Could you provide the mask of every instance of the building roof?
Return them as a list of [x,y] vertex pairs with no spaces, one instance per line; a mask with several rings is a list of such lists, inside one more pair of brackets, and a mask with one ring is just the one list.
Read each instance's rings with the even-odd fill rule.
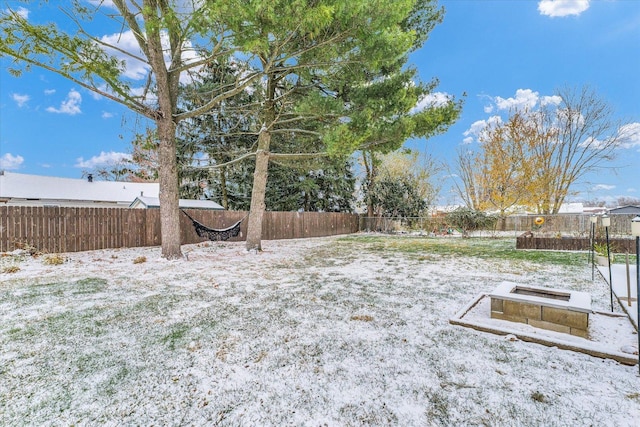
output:
[[159,197],[159,183],[142,183],[94,180],[90,182],[86,179],[80,179],[53,177],[15,173],[0,170],[0,199],[7,199],[15,198],[22,199],[94,201],[130,204],[137,196]]
[[628,205],[624,206],[622,206],[614,208],[609,210],[609,213],[614,214],[640,214],[640,206]]
[[[195,200],[179,199],[179,207],[186,209],[202,209],[223,210],[224,208],[217,203],[210,200]],[[160,208],[159,198],[155,197],[138,196],[128,207],[133,208],[140,207],[145,208]]]
[[558,213],[562,214],[575,213],[582,213],[585,211],[583,203],[575,202],[571,203],[563,203],[560,207],[558,211]]

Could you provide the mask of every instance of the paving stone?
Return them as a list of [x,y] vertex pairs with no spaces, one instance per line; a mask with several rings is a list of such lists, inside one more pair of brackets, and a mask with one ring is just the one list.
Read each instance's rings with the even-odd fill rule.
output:
[[572,311],[550,307],[542,307],[542,320],[549,322],[567,326],[573,328],[586,330],[588,326],[588,313]]
[[587,339],[589,338],[588,330],[586,330],[575,328],[571,328],[570,333],[572,335],[581,337]]
[[541,310],[541,306],[539,305],[525,303],[513,301],[504,300],[503,305],[503,311],[505,315],[520,317],[528,319],[538,320],[542,320]]
[[505,311],[503,309],[503,300],[501,299],[491,298],[491,311],[501,312]]
[[491,318],[510,321],[512,322],[527,323],[527,319],[525,317],[517,316],[505,315],[505,314],[501,312],[491,311]]
[[545,321],[529,319],[528,323],[532,326],[538,328],[554,331],[556,332],[569,333],[571,332],[571,328],[567,326],[553,323]]

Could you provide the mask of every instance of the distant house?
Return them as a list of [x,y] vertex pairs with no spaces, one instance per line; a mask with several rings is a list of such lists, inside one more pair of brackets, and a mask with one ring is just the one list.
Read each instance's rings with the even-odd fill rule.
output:
[[110,181],[98,181],[91,179],[78,179],[43,176],[0,171],[0,205],[25,206],[93,207],[118,207],[127,208],[137,196],[159,197],[159,184]]
[[[185,209],[198,209],[221,210],[225,209],[220,205],[210,200],[195,200],[179,199],[179,207]],[[155,197],[138,196],[129,206],[131,208],[160,208],[159,198]]]
[[609,210],[609,214],[633,214],[640,215],[640,206],[628,205],[624,206],[615,208]]
[[583,203],[573,202],[575,203],[563,203],[560,207],[558,211],[559,214],[574,214],[578,213],[579,214],[584,213],[585,209],[583,205]]
[[589,207],[585,207],[583,213],[585,214],[596,215],[600,215],[605,214],[609,211],[608,210],[605,206],[597,206],[595,207],[593,206]]

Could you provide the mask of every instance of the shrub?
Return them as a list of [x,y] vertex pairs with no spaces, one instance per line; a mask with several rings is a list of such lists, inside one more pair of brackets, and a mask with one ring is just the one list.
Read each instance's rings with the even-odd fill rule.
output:
[[497,217],[493,215],[488,215],[484,212],[464,207],[460,207],[447,214],[446,218],[448,223],[462,231],[463,236],[468,236],[469,231],[481,229],[493,228],[497,220]]
[[133,261],[134,264],[138,264],[143,263],[147,261],[147,258],[144,256],[137,256]]
[[49,265],[59,265],[63,264],[66,260],[67,259],[63,256],[59,254],[52,254],[45,256],[44,261],[43,259],[44,264]]
[[43,253],[36,248],[36,247],[29,243],[25,241],[24,242],[20,241],[15,241],[14,244],[16,248],[21,249],[26,252],[30,255],[34,257],[36,257],[42,254]]

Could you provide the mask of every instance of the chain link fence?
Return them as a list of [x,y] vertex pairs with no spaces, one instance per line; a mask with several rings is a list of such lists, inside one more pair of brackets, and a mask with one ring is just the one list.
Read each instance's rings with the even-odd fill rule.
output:
[[[562,237],[589,238],[592,224],[590,214],[557,214],[555,215],[516,215],[497,221],[494,228],[481,230],[472,233],[472,235],[509,236],[518,236],[526,232],[531,232],[538,237]],[[411,233],[423,235],[447,235],[459,233],[452,225],[448,223],[445,215],[439,216],[413,217],[371,217],[361,216],[359,230],[363,232],[377,232],[393,234],[400,234]],[[612,214],[609,230],[610,237],[625,238],[631,238],[631,221],[635,214]],[[605,229],[598,215],[595,230],[597,238],[605,236]],[[542,218],[542,225],[540,220],[536,221],[537,218]]]

